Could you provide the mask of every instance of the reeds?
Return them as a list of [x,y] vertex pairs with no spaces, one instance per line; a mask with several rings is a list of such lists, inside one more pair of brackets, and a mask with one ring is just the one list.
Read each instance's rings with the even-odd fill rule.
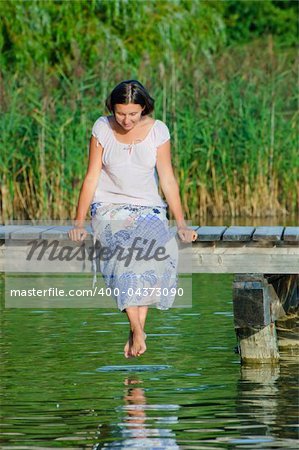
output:
[[14,77],[5,77],[2,83],[3,99],[1,125],[1,222],[11,219],[70,219],[74,218],[80,188],[87,168],[89,139],[92,125],[98,116],[105,114],[104,100],[110,89],[123,79],[136,78],[148,87],[156,102],[155,117],[164,120],[171,130],[173,163],[179,184],[186,217],[198,223],[200,218],[223,216],[263,217],[298,213],[298,145],[297,128],[298,114],[295,96],[296,79],[295,50],[275,50],[270,42],[258,41],[247,46],[230,48],[215,57],[201,55],[196,61],[192,58],[162,57],[158,65],[146,58],[138,69],[124,64],[111,54],[110,60],[103,58],[93,70],[87,70],[77,59],[77,70],[72,76],[57,67],[56,72],[38,69],[31,80],[16,73]]

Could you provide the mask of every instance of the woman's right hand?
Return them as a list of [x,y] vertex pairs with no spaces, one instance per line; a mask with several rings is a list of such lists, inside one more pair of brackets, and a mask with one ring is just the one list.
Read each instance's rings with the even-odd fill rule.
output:
[[88,235],[88,233],[85,228],[81,227],[74,227],[74,228],[68,231],[68,235],[71,240],[76,242],[80,242],[84,240]]
[[197,232],[190,227],[188,227],[185,225],[178,227],[178,234],[181,240],[185,243],[190,243],[196,241],[196,240],[198,236]]

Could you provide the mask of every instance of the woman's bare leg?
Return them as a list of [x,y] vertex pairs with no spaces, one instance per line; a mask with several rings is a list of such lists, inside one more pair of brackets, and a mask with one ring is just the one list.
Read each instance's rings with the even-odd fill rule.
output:
[[145,326],[146,319],[148,311],[148,306],[139,306],[138,308],[139,316],[139,320],[143,330],[144,330]]
[[124,348],[124,354],[126,358],[133,356],[139,356],[146,351],[145,338],[144,328],[147,314],[148,308],[147,306],[134,306],[128,307],[125,311],[128,317],[130,324],[130,332],[128,341]]

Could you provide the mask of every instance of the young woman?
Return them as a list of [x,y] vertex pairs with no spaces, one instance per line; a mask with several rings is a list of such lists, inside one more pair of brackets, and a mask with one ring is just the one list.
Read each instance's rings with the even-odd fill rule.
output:
[[[110,250],[110,257],[100,259],[100,270],[107,286],[111,287],[119,309],[127,314],[130,324],[129,338],[124,348],[125,358],[139,356],[146,351],[144,327],[149,306],[153,305],[160,309],[169,309],[174,301],[174,292],[177,285],[177,263],[178,257],[175,236],[170,232],[166,215],[167,203],[174,216],[177,226],[177,233],[182,241],[187,243],[196,240],[197,234],[192,228],[188,228],[184,219],[177,181],[174,176],[171,160],[170,137],[168,127],[162,121],[153,119],[150,115],[154,109],[154,101],[141,83],[136,80],[122,81],[116,86],[106,100],[106,106],[111,115],[99,117],[93,125],[89,154],[89,163],[78,201],[75,226],[69,233],[70,239],[79,242],[85,239],[88,234],[84,227],[84,223],[87,211],[90,205],[91,219],[94,241],[98,241],[102,247]],[[158,192],[158,183],[156,171],[167,202],[164,202]]]

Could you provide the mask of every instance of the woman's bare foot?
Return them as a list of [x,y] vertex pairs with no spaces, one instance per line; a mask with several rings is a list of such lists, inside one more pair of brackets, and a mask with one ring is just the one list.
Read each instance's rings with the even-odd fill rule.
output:
[[124,309],[126,313],[130,323],[130,330],[132,330],[129,335],[129,339],[124,348],[124,356],[128,358],[129,357],[134,357],[139,356],[146,351],[146,346],[145,342],[146,336],[144,332],[145,323],[148,310],[148,306],[129,306]]
[[[128,358],[135,356],[133,355],[131,349],[132,351],[133,339],[133,333],[130,329],[129,338],[124,348],[124,355],[127,359]],[[144,337],[144,341],[146,340],[147,336],[145,332],[143,332]],[[145,350],[142,352],[143,354],[146,349],[146,346],[145,345]]]
[[135,357],[135,356],[139,356],[145,352],[146,350],[145,338],[143,330],[141,329],[142,330],[137,330],[133,331],[133,343],[131,349],[131,355]]

